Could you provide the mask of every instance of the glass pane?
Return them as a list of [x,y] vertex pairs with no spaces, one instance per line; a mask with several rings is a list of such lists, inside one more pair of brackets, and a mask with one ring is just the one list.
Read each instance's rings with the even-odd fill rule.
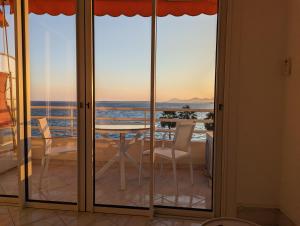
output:
[[[53,8],[44,1],[29,1],[29,29],[30,51],[30,87],[26,91],[30,97],[31,105],[31,116],[31,153],[28,149],[28,157],[32,166],[28,170],[28,195],[30,200],[39,200],[69,202],[77,202],[77,89],[76,84],[77,80],[76,67],[76,18],[75,11],[68,16],[65,15],[66,5],[62,4],[53,11],[47,11]],[[34,10],[40,9],[45,9],[46,14],[37,15]],[[73,0],[68,3],[76,6],[76,0]]]
[[[217,20],[217,15],[208,15],[202,14],[197,16],[191,16],[185,15],[177,17],[169,15],[157,18],[157,116],[158,120],[156,134],[156,147],[158,151],[154,151],[155,163],[155,185],[154,204],[160,206],[205,209],[212,209],[212,169],[214,101],[215,63]],[[189,132],[193,125],[182,126],[183,123],[196,121],[192,136]],[[174,160],[172,155],[174,149]]]
[[[100,4],[105,5],[112,1],[95,1],[95,15],[94,19],[95,45],[95,139],[95,204],[136,207],[149,207],[149,162],[149,152],[143,150],[149,149],[149,130],[150,84],[151,29],[151,17],[143,17],[136,15],[131,17],[114,15],[110,15],[113,11],[109,12],[104,16],[97,16],[102,13],[98,10],[102,8]],[[126,15],[126,5],[132,1],[124,1],[119,6]],[[151,12],[151,0],[143,2]],[[139,181],[139,172],[142,176]],[[129,4],[129,12],[132,5]],[[140,161],[143,165],[140,169]]]
[[0,196],[5,195],[18,195],[18,174],[17,163],[16,142],[17,138],[16,115],[16,85],[15,60],[14,14],[10,14],[10,6],[6,5],[3,9],[2,5],[0,8],[3,16],[0,22],[0,33],[1,31],[0,40]]

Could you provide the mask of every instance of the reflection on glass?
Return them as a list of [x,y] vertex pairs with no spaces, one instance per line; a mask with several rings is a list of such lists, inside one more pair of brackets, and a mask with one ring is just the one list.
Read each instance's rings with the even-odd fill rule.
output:
[[[30,97],[31,103],[31,152],[31,156],[28,156],[32,170],[28,169],[28,173],[29,199],[34,200],[59,201],[62,202],[77,202],[77,127],[76,62],[76,15],[66,16],[62,14],[51,15],[51,11],[49,14],[37,15],[33,13],[29,14],[30,64],[30,87],[26,91]],[[39,2],[32,2],[33,5]],[[28,8],[32,8],[31,3]]]
[[18,178],[16,144],[17,139],[16,114],[16,85],[15,62],[14,30],[14,16],[10,14],[10,6],[6,5],[4,8],[1,4],[0,8],[1,10],[0,31],[1,35],[0,36],[0,196],[5,195],[14,196],[18,195]]
[[[140,207],[149,207],[149,184],[150,180],[149,175],[150,164],[149,159],[149,151],[144,156],[142,151],[149,149],[149,126],[150,72],[150,46],[151,18],[138,16],[128,17],[124,16],[114,17],[108,16],[95,16],[94,20],[95,28],[95,111],[96,118],[95,126],[95,204]],[[139,178],[140,167],[139,162],[142,161],[143,165],[141,176]]]
[[212,156],[213,150],[212,146],[213,134],[214,98],[215,64],[216,29],[217,15],[210,16],[202,14],[198,16],[176,16],[157,17],[157,116],[158,120],[156,134],[157,141],[154,153],[155,163],[155,184],[154,205],[165,206],[187,208],[212,209]]

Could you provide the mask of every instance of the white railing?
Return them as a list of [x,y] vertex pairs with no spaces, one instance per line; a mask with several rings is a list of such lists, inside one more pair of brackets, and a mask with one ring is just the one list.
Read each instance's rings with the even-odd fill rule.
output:
[[[96,113],[98,111],[106,112],[104,111],[128,111],[143,112],[143,117],[95,117],[95,121],[101,121],[105,124],[109,124],[113,121],[120,121],[125,124],[131,122],[142,122],[147,125],[150,121],[149,117],[147,117],[147,113],[149,114],[150,110],[149,108],[127,107],[96,107],[95,109]],[[70,126],[50,126],[50,129],[54,130],[69,131],[73,133],[77,128],[74,123],[77,119],[77,117],[73,115],[77,108],[76,106],[31,106],[31,109],[47,109],[47,111],[60,110],[64,110],[70,112],[68,116],[39,115],[31,116],[32,119],[36,119],[40,118],[45,117],[49,120],[53,119],[58,120],[70,121]],[[173,112],[192,112],[196,113],[199,112],[203,113],[214,112],[214,109],[194,109],[172,108],[156,108],[156,112],[162,112],[166,111]],[[172,118],[172,119],[161,118],[157,118],[155,122],[179,122],[187,119]],[[213,119],[195,119],[194,121],[198,123],[213,123]],[[172,132],[175,130],[171,129],[161,128],[157,127],[155,132]],[[202,134],[207,132],[207,130],[203,130],[195,129],[194,133]],[[38,129],[38,126],[32,126],[32,129]]]

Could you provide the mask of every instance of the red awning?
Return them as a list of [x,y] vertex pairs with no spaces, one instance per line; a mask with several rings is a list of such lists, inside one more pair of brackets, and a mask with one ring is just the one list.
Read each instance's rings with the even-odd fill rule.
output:
[[3,12],[0,10],[0,26],[1,28],[9,26],[8,22],[7,21],[4,16]]
[[[161,17],[169,15],[178,16],[187,15],[194,16],[202,14],[213,15],[217,13],[218,0],[157,0],[157,15]],[[137,15],[147,17],[152,15],[151,4],[152,0],[94,0],[94,14],[97,16],[101,16],[108,15],[116,17],[122,15],[130,17]],[[29,12],[40,15],[43,14],[49,14],[54,16],[62,14],[70,16],[75,14],[76,10],[76,0],[29,0]],[[14,0],[10,0],[10,4],[12,5]]]
[[0,127],[4,127],[8,126],[12,124],[12,120],[9,107],[8,106],[6,100],[6,86],[7,82],[8,74],[3,72],[0,72]]

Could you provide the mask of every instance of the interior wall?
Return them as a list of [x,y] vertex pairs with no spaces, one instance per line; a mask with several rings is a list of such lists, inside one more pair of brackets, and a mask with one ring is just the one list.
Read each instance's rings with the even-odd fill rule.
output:
[[300,28],[299,24],[300,20],[300,0],[289,0],[288,14],[287,51],[286,55],[292,58],[292,74],[285,79],[285,104],[284,127],[283,145],[282,152],[282,170],[280,192],[280,207],[282,212],[283,212],[297,224],[295,225],[300,225],[300,169],[300,153],[299,144],[300,116]]
[[280,162],[283,130],[283,112],[284,100],[283,96],[284,90],[284,78],[282,75],[282,66],[285,53],[285,47],[284,45],[286,37],[285,33],[286,21],[285,1],[281,0],[247,0],[243,1],[237,0],[233,0],[232,14],[231,41],[230,47],[231,55],[230,67],[232,68],[230,76],[232,79],[230,89],[232,100],[231,112],[237,116],[231,122],[232,126],[229,131],[231,135],[235,133],[236,139],[229,148],[231,152],[234,148],[236,159],[236,200],[239,205],[244,206],[267,207],[279,207]]

